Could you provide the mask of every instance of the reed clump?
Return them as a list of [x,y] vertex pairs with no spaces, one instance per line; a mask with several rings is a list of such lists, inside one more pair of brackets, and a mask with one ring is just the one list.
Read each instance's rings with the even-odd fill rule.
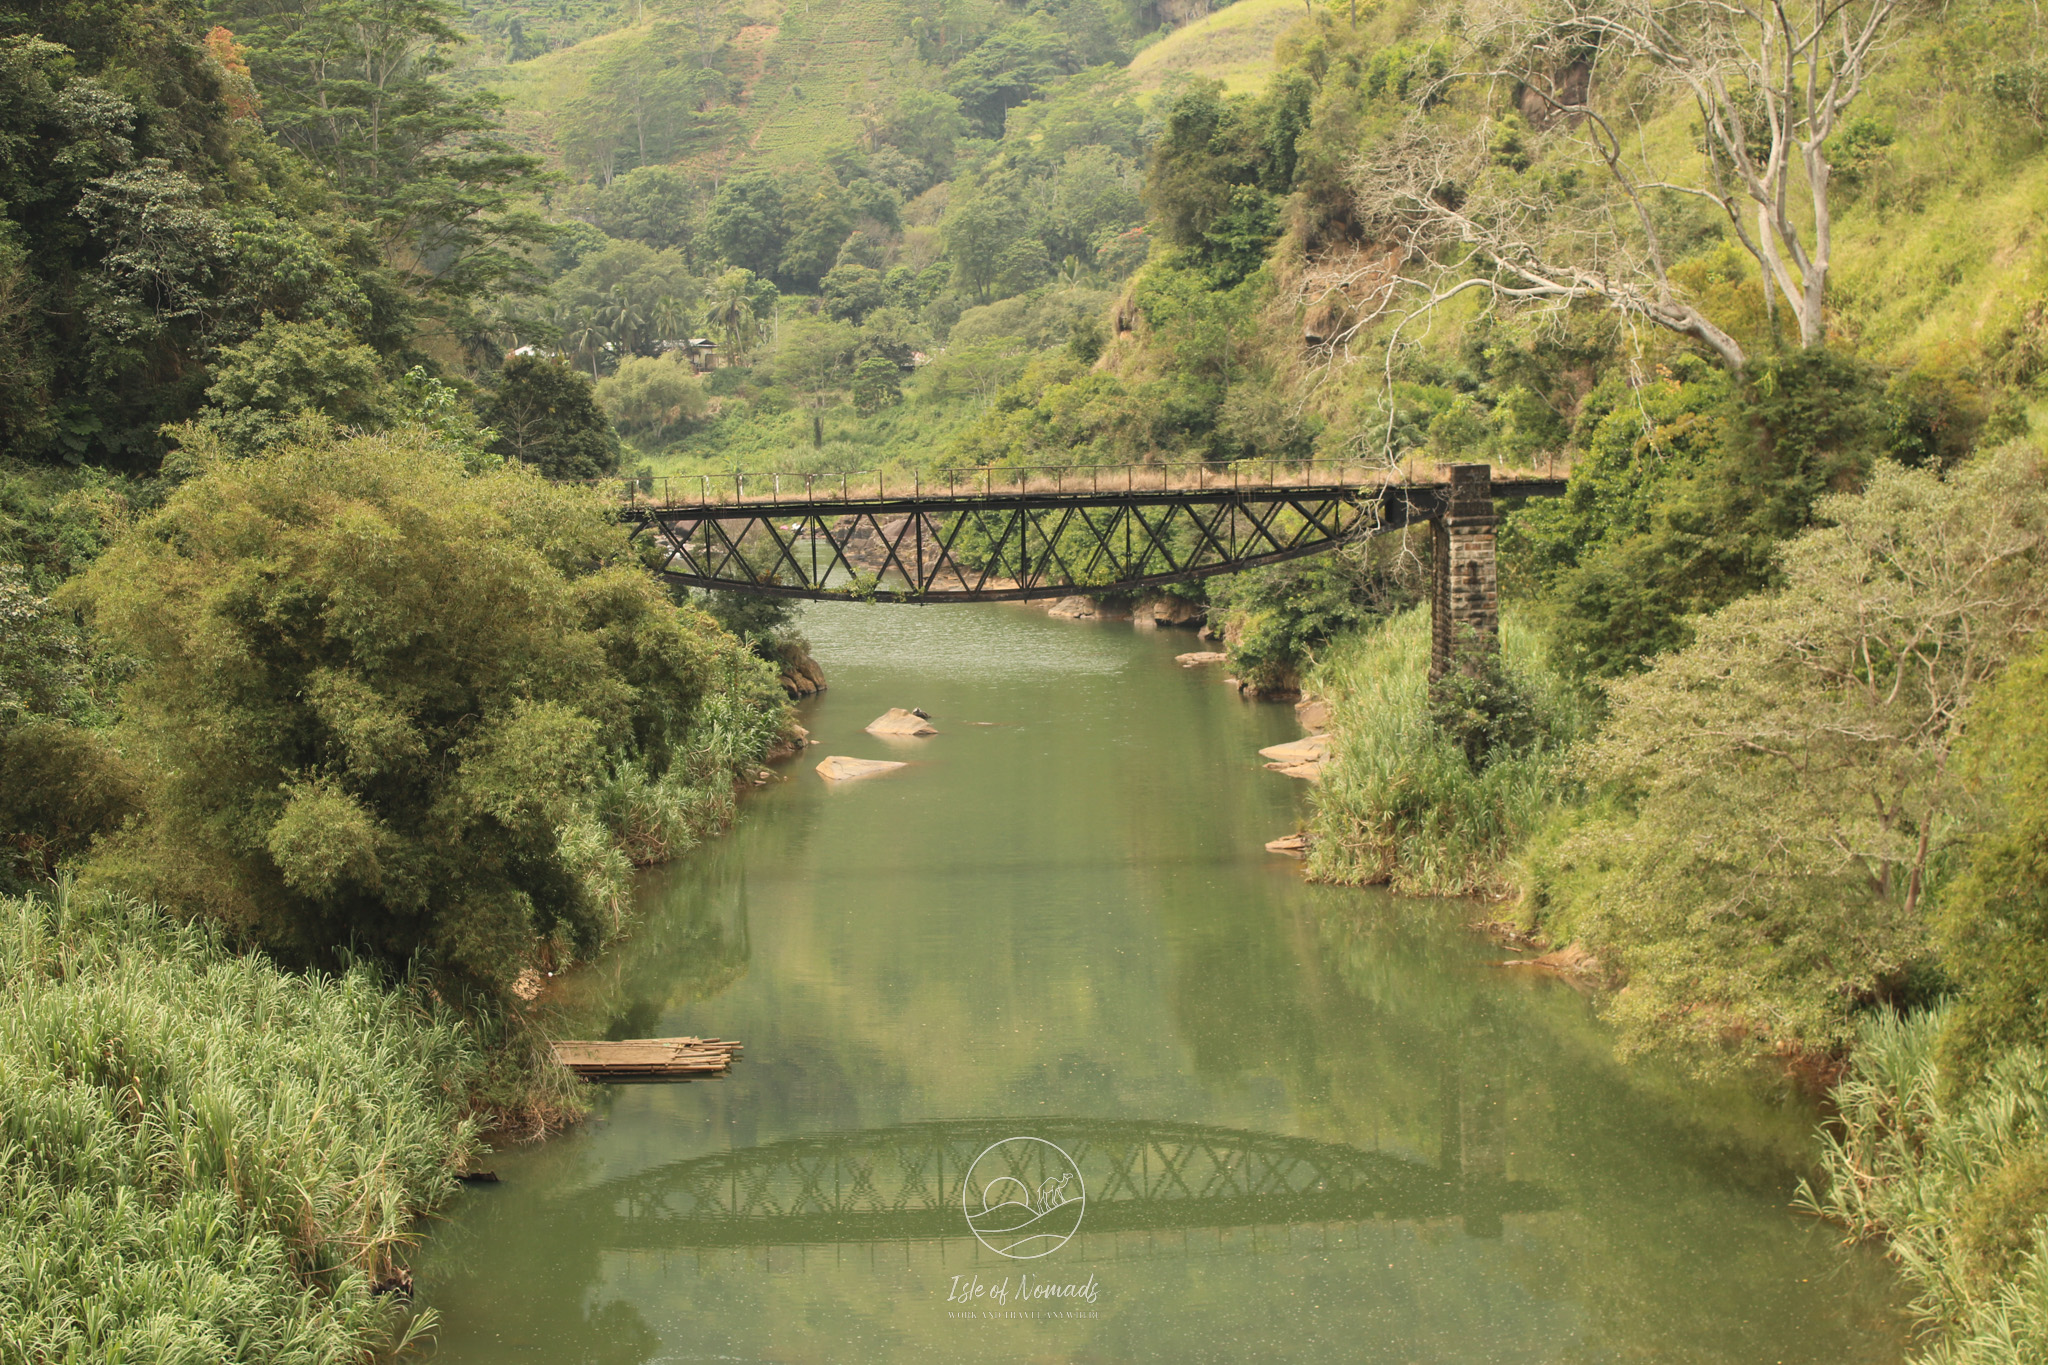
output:
[[1539,638],[1510,618],[1502,621],[1501,690],[1518,712],[1513,740],[1476,753],[1470,735],[1443,723],[1443,705],[1433,705],[1429,680],[1430,628],[1426,609],[1415,609],[1336,642],[1310,675],[1308,688],[1331,703],[1332,762],[1326,763],[1316,801],[1308,872],[1318,880],[1355,885],[1383,883],[1406,895],[1495,894],[1507,889],[1507,865],[1547,813],[1579,792],[1565,754],[1593,725],[1593,708],[1583,695],[1549,668]]
[[1931,1333],[1919,1358],[1923,1365],[2016,1365],[2048,1358],[2048,1054],[2030,1046],[2006,1053],[1968,1093],[1952,1097],[1941,1081],[1939,1042],[1949,1008],[1898,1015],[1885,1010],[1862,1020],[1850,1069],[1833,1093],[1840,1119],[1823,1135],[1822,1174],[1817,1186],[1802,1186],[1800,1205],[1843,1225],[1855,1238],[1884,1238],[1916,1294],[1914,1307]]
[[[340,1362],[388,1344],[403,1321],[398,1304],[375,1290],[416,1235],[416,1219],[450,1193],[476,1142],[464,1108],[480,1059],[467,1031],[416,988],[394,989],[365,966],[330,975],[286,974],[261,956],[236,956],[206,927],[173,921],[128,898],[58,892],[0,902],[0,1172],[0,1360]],[[405,1334],[432,1326],[422,1313]]]

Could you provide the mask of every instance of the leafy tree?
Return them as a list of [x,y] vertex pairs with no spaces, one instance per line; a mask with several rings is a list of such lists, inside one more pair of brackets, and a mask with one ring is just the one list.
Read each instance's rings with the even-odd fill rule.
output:
[[1000,137],[1007,111],[1026,102],[1063,76],[1071,75],[1087,64],[1068,35],[1056,28],[1047,16],[1039,15],[1008,24],[989,37],[952,68],[947,77],[947,92],[958,99],[960,109],[978,133],[990,137]]
[[225,0],[216,13],[235,32],[264,98],[264,126],[317,166],[357,218],[372,225],[386,261],[413,292],[443,311],[533,281],[530,247],[546,240],[550,232],[535,214],[518,209],[517,197],[541,188],[540,158],[518,152],[499,133],[499,105],[488,92],[460,92],[439,78],[449,67],[446,48],[463,40],[451,25],[460,11],[447,0],[313,0],[305,5],[275,6],[264,0]]
[[805,318],[787,325],[774,356],[774,373],[778,382],[788,387],[810,415],[814,448],[823,446],[822,413],[837,402],[851,378],[852,365],[859,338],[854,328],[842,322]]
[[901,384],[902,368],[894,361],[881,355],[870,355],[859,360],[854,368],[852,379],[852,394],[855,410],[864,415],[870,415],[902,401]]
[[644,432],[658,439],[681,423],[702,417],[708,404],[700,377],[675,357],[632,357],[623,362],[617,372],[596,385],[595,398],[622,431]]
[[[0,16],[0,104],[0,398],[0,436],[14,453],[147,462],[161,450],[158,426],[191,415],[206,385],[204,357],[220,330],[236,340],[238,319],[222,305],[234,271],[234,244],[218,190],[236,169],[219,64],[160,16],[126,4],[72,8],[31,4]],[[77,41],[75,52],[44,34]]]
[[1268,135],[1268,108],[1245,97],[1228,98],[1217,81],[1193,81],[1170,105],[1153,157],[1144,196],[1162,233],[1211,270],[1219,287],[1235,285],[1263,263],[1265,252],[1278,234],[1277,207],[1270,196],[1273,156],[1272,140]]
[[85,852],[92,838],[112,830],[134,810],[138,794],[132,771],[101,733],[82,724],[97,709],[90,694],[85,642],[72,622],[32,589],[27,572],[19,565],[0,562],[0,846],[0,888],[16,893],[54,874],[59,860]]
[[785,184],[783,201],[786,232],[779,268],[779,278],[795,288],[807,290],[816,288],[821,277],[834,265],[842,245],[856,226],[855,204],[837,182],[821,172],[790,179]]
[[780,178],[770,171],[756,171],[730,178],[719,188],[706,218],[706,234],[727,264],[749,270],[758,276],[773,276],[778,272],[789,232]]
[[1970,842],[1962,869],[1943,891],[1937,925],[1943,965],[1960,986],[1959,998],[1947,1014],[1940,1047],[1944,1079],[1953,1091],[1978,1083],[2002,1055],[2023,1048],[2048,1048],[2048,892],[2048,715],[2040,701],[2048,692],[2048,651],[2038,647],[2008,672],[1971,711],[1967,758],[1993,813],[1988,828]]
[[723,273],[712,287],[706,316],[708,323],[728,356],[739,362],[750,356],[775,315],[780,293],[774,284],[743,268],[734,268]]
[[596,379],[602,366],[632,355],[657,355],[661,342],[687,336],[702,290],[681,250],[655,250],[638,241],[614,242],[585,256],[576,267],[557,280],[553,290],[555,327]]
[[831,317],[859,325],[871,312],[890,303],[891,292],[882,273],[862,265],[842,264],[827,272],[820,284],[825,310]]
[[690,261],[700,190],[697,180],[668,166],[642,166],[612,181],[597,195],[597,222],[610,236],[638,241],[658,250],[674,249],[682,252],[687,265]]
[[1119,69],[1096,67],[1051,85],[1036,99],[1011,109],[1005,124],[1004,154],[1030,157],[1045,166],[1057,166],[1075,152],[1093,148],[1110,157],[1133,163],[1142,155],[1145,115],[1137,102],[1130,77]]
[[869,138],[872,146],[897,149],[916,166],[916,175],[902,188],[911,195],[952,176],[956,144],[970,130],[958,99],[944,92],[912,90],[899,93],[878,121],[878,126]]
[[539,357],[518,357],[505,367],[497,388],[482,415],[498,435],[490,450],[506,459],[530,466],[548,478],[597,478],[616,470],[619,454],[618,438],[595,399],[591,381],[559,362]]
[[1011,250],[1024,238],[1028,223],[1020,204],[992,189],[959,194],[949,205],[942,226],[947,256],[962,287],[972,291],[978,300],[986,301],[1003,278]]
[[1069,256],[1092,258],[1097,248],[1144,223],[1144,209],[1140,196],[1142,179],[1134,162],[1100,146],[1084,146],[1068,151],[1047,184],[1041,231],[1049,259],[1063,259]]
[[214,459],[77,581],[69,596],[138,667],[121,722],[124,742],[148,764],[146,815],[103,847],[89,877],[218,921],[291,961],[329,964],[347,950],[399,965],[414,961],[488,991],[505,988],[549,935],[587,948],[603,938],[608,914],[591,888],[589,860],[607,844],[590,838],[585,789],[609,762],[631,760],[657,775],[677,758],[726,638],[695,610],[677,607],[637,563],[603,496],[547,483],[520,469],[470,474],[456,455],[423,436],[397,435],[284,446],[253,460]]
[[1583,673],[1610,677],[1642,668],[1645,659],[1686,642],[1690,616],[1777,582],[1780,543],[1809,525],[1823,493],[1859,481],[1880,444],[1879,391],[1869,367],[1829,351],[1794,351],[1760,362],[1739,382],[1698,362],[1632,395],[1616,381],[1609,410],[1591,403],[1581,427],[1589,430],[1590,459],[1561,506],[1518,513],[1516,534],[1529,527],[1539,557],[1564,566],[1550,572],[1562,664]]
[[1209,599],[1230,624],[1227,637],[1232,673],[1250,686],[1277,693],[1296,689],[1318,650],[1339,633],[1356,629],[1411,604],[1372,558],[1338,553],[1228,575],[1212,582]]
[[199,424],[242,453],[255,452],[281,438],[292,428],[292,419],[313,413],[356,428],[378,424],[385,415],[385,385],[374,353],[344,329],[326,322],[287,323],[271,320],[247,341],[223,351]]
[[1835,1051],[1848,1043],[1857,1007],[1904,993],[1931,949],[1927,894],[1934,859],[1968,810],[1951,757],[1973,696],[2023,648],[2048,602],[2048,484],[2039,452],[2014,446],[1975,459],[1949,479],[1882,463],[1863,496],[1829,495],[1818,510],[1825,522],[1784,547],[1782,588],[1735,602],[1698,623],[1693,643],[1610,687],[1611,721],[1591,752],[1593,774],[1615,784],[1616,813],[1591,818],[1563,841],[1544,878],[1554,918],[1628,973],[1629,989],[1613,1001],[1627,1046],[1686,1045],[1709,1055],[1732,1038],[1755,1047]]

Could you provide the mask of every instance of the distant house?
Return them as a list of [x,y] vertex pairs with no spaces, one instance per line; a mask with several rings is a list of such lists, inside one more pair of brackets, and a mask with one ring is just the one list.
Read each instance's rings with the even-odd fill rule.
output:
[[702,336],[676,340],[663,340],[657,343],[658,350],[665,355],[681,355],[699,373],[730,363],[722,356],[713,340]]

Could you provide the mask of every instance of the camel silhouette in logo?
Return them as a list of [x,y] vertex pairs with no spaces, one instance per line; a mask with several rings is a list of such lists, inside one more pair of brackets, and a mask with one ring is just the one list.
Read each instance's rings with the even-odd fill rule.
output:
[[1038,1214],[1047,1213],[1070,1201],[1064,1191],[1073,1178],[1072,1172],[1046,1178],[1040,1183],[1032,1206]]

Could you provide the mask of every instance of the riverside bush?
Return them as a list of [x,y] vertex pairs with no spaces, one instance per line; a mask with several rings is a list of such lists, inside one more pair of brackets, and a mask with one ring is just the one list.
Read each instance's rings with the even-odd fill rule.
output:
[[1317,792],[1309,873],[1317,879],[1348,884],[1386,883],[1404,894],[1456,895],[1498,891],[1504,884],[1504,866],[1549,810],[1570,796],[1576,786],[1565,758],[1567,749],[1590,729],[1593,711],[1585,698],[1551,669],[1538,638],[1510,617],[1502,621],[1502,676],[1519,697],[1518,744],[1500,746],[1474,763],[1463,734],[1443,728],[1433,719],[1428,676],[1431,638],[1427,610],[1415,609],[1336,643],[1310,676],[1310,690],[1330,699],[1334,753]]
[[279,1362],[307,1365],[359,1360],[389,1339],[399,1315],[373,1288],[414,1238],[416,1219],[450,1193],[474,1143],[462,1109],[480,1061],[468,1034],[415,990],[391,990],[365,965],[331,976],[285,974],[260,956],[233,956],[209,927],[173,922],[131,899],[58,890],[53,896],[0,899],[0,986],[10,1005],[0,1016],[0,1360]]
[[624,873],[592,806],[600,774],[636,768],[650,786],[677,772],[686,787],[730,782],[757,760],[788,714],[771,670],[694,606],[673,602],[641,564],[601,494],[547,482],[517,466],[471,472],[461,454],[420,431],[344,439],[314,434],[241,461],[195,451],[199,471],[64,591],[135,665],[115,734],[144,772],[143,816],[98,845],[87,878],[223,924],[297,965],[334,965],[346,951],[427,967],[444,984],[502,993],[545,945],[551,963],[596,950],[620,928]]
[[1928,1365],[2016,1365],[2048,1356],[2048,1103],[2048,1054],[2028,1046],[2003,1055],[1964,1100],[1947,1103],[1937,1058],[1947,1011],[1933,1010],[1902,1016],[1881,1010],[1860,1021],[1851,1069],[1833,1091],[1840,1121],[1822,1134],[1822,1173],[1818,1186],[1802,1186],[1800,1204],[1845,1226],[1855,1237],[1884,1237],[1917,1293],[1914,1307],[1936,1334],[1920,1359]]
[[1630,982],[1611,1002],[1625,1050],[1681,1048],[1708,1065],[1754,1051],[1839,1055],[1853,1037],[1856,1011],[1925,994],[1934,964],[1929,886],[1977,812],[1950,756],[1977,693],[2026,647],[2048,607],[2048,465],[2038,450],[2014,446],[1981,454],[1946,476],[1881,462],[1865,494],[1822,498],[1816,512],[1832,522],[1786,544],[1781,590],[1740,600],[1693,623],[1694,643],[1609,686],[1609,718],[1583,761],[1588,781],[1600,782],[1607,806],[1531,853],[1531,897],[1554,936],[1581,938]]

